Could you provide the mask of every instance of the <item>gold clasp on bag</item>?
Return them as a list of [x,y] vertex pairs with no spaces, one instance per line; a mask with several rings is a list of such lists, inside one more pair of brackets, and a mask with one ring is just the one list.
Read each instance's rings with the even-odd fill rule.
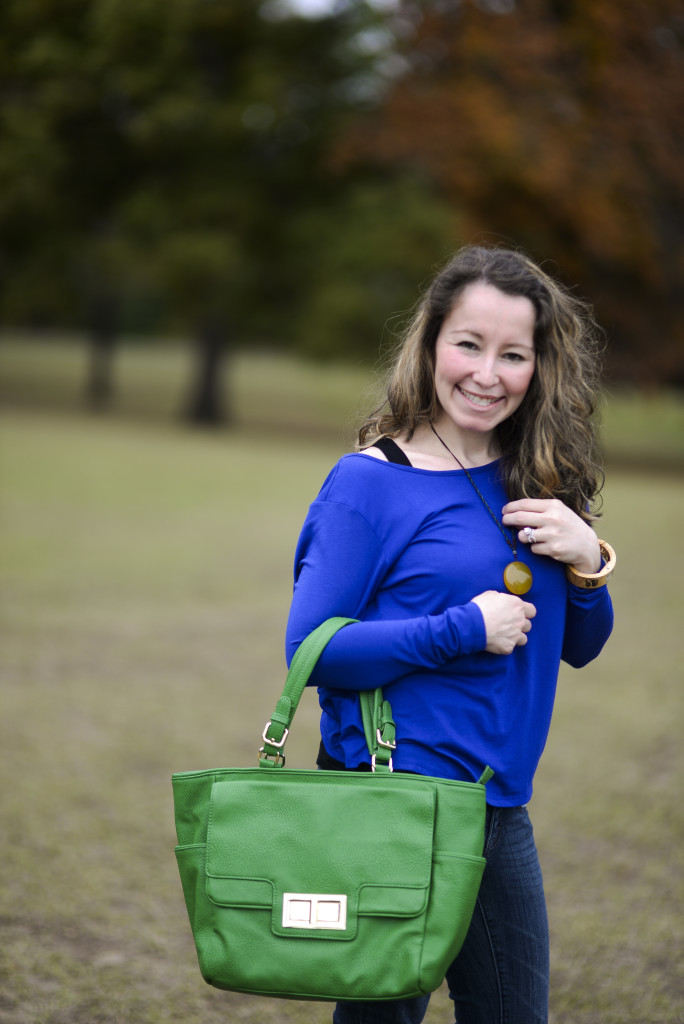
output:
[[347,896],[342,894],[327,894],[283,893],[283,911],[282,924],[283,928],[291,928],[325,930],[342,930],[346,929]]

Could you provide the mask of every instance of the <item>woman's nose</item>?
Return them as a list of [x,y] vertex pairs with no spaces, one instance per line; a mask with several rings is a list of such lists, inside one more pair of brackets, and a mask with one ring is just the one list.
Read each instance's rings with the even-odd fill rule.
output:
[[491,387],[498,381],[498,377],[494,359],[484,357],[478,364],[472,374],[473,379],[480,387]]

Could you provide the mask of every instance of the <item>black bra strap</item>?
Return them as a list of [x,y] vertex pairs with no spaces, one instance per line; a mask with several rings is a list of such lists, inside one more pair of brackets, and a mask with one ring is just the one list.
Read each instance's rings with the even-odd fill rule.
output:
[[412,465],[410,461],[406,455],[393,439],[383,436],[371,446],[378,448],[386,457],[389,462],[402,465],[408,466]]

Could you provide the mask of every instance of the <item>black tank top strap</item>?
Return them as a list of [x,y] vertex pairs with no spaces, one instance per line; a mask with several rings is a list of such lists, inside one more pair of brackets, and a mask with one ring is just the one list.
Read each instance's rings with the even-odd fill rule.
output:
[[378,448],[386,457],[389,462],[402,465],[408,466],[412,465],[410,461],[406,455],[393,439],[387,436],[383,436],[371,446]]

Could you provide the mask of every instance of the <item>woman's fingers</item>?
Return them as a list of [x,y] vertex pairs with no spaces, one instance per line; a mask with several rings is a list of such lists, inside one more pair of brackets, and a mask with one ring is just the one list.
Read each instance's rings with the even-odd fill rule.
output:
[[478,605],[482,613],[485,626],[487,639],[486,650],[495,653],[509,654],[518,646],[522,646],[527,643],[527,636],[532,626],[531,620],[536,614],[536,607],[516,596],[495,591],[488,591],[473,598],[473,602]]
[[594,572],[600,567],[600,555],[598,541],[592,527],[558,499],[523,499],[508,503],[504,508],[502,518],[504,525],[518,530],[517,536],[520,543],[529,545],[535,554],[545,555],[563,563],[576,565],[581,571]]

